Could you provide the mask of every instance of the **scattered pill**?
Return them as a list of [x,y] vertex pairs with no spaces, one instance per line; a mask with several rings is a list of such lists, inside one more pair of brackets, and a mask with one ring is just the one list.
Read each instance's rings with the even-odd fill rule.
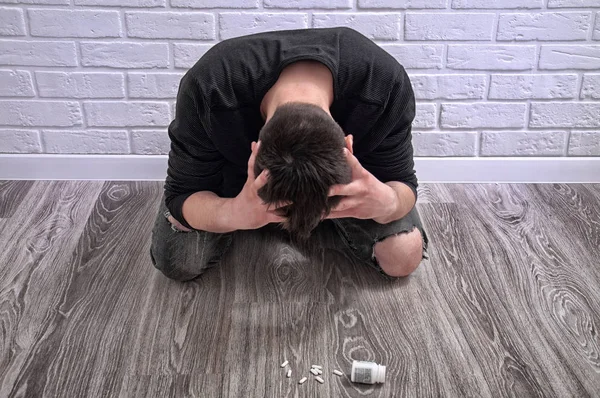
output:
[[320,383],[323,384],[324,382],[324,380],[320,377],[317,376],[317,377],[314,378]]
[[318,375],[322,375],[323,373],[323,371],[319,369],[315,368],[316,372],[317,370]]
[[289,361],[288,363],[288,360],[285,360],[280,366],[283,368],[288,365]]
[[309,371],[313,374],[313,375],[318,376],[319,374],[317,369],[314,368]]
[[290,378],[292,374],[292,370],[290,369],[289,369],[286,376],[288,378]]
[[339,376],[343,376],[343,373],[342,372],[338,370],[334,370],[333,373]]
[[315,368],[322,369],[322,366],[318,365],[312,365],[311,368]]
[[307,377],[303,377],[303,378],[299,380],[299,384],[303,384],[307,379]]

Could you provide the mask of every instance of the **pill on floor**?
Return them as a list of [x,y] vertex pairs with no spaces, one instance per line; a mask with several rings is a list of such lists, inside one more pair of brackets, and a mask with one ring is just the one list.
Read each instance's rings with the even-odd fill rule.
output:
[[306,383],[307,377],[303,377],[303,378],[299,380],[299,384],[303,384],[305,381]]
[[324,382],[324,380],[320,377],[317,376],[317,377],[314,378],[320,383],[323,384]]
[[319,374],[317,369],[314,368],[309,371],[313,374],[313,375],[318,376]]
[[311,368],[315,368],[322,369],[322,366],[318,365],[312,365]]
[[334,370],[333,373],[339,376],[342,376],[343,374],[342,372],[338,370]]
[[292,369],[288,370],[286,377],[289,378],[290,378],[292,374],[292,370],[290,370]]
[[322,375],[323,373],[323,371],[319,369],[315,368],[316,372],[317,370],[318,375]]
[[288,365],[289,361],[287,360],[286,360],[280,365],[282,368]]

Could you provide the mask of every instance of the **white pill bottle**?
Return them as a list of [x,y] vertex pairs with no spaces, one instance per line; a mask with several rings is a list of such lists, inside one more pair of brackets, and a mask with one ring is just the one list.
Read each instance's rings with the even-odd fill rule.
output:
[[351,380],[352,382],[368,384],[384,383],[385,379],[386,367],[373,362],[364,361],[360,361],[354,360],[352,365],[351,376]]

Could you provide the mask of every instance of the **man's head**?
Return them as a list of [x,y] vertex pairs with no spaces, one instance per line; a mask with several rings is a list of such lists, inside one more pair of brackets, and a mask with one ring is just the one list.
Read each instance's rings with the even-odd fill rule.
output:
[[287,220],[284,226],[294,237],[301,241],[308,239],[310,233],[319,223],[323,214],[327,214],[340,201],[340,197],[328,197],[329,188],[336,184],[348,184],[351,180],[351,170],[344,157],[343,149],[346,145],[343,129],[322,108],[308,103],[290,102],[279,106],[260,132],[261,145],[257,154],[254,171],[257,176],[266,168],[269,172],[269,182],[259,190],[258,194],[265,203],[276,205],[283,202],[292,202],[280,211]]

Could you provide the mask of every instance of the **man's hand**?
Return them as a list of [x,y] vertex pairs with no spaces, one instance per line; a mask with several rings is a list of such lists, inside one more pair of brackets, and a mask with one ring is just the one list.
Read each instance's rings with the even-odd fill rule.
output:
[[393,188],[383,183],[362,167],[357,158],[346,148],[344,148],[344,153],[349,164],[352,170],[352,180],[349,184],[341,185],[334,185],[329,192],[329,196],[334,196],[339,195],[344,196],[339,203],[326,218],[330,219],[335,218],[344,218],[349,217],[361,219],[372,219],[379,223],[386,223],[391,215],[395,213],[399,205],[399,200],[398,196]]
[[[251,148],[252,152],[248,164],[248,175],[247,180],[241,192],[231,202],[230,215],[237,229],[244,230],[257,229],[269,223],[280,223],[286,220],[276,214],[276,209],[269,209],[268,205],[264,203],[258,195],[258,190],[266,184],[268,180],[268,172],[265,168],[257,178],[254,174],[254,166],[257,152],[260,145],[260,140],[258,143],[252,142]],[[278,206],[284,206],[290,203],[283,203]]]

